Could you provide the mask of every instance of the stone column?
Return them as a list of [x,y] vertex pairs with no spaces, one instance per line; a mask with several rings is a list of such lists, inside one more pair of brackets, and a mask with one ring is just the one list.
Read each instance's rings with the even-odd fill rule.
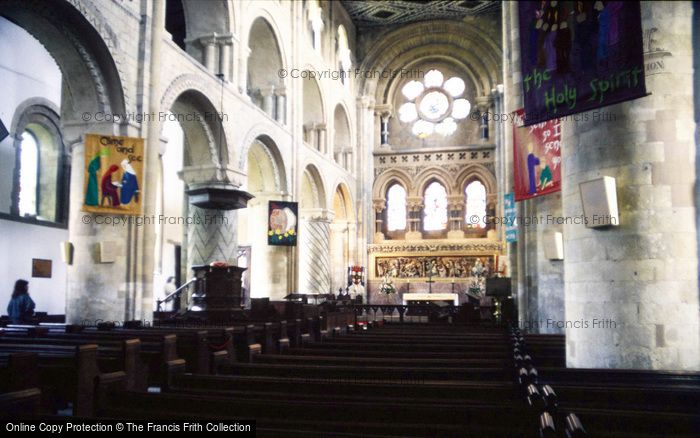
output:
[[231,71],[231,55],[233,44],[233,40],[232,35],[226,35],[218,37],[219,49],[219,73],[223,75],[224,80],[229,81],[231,80],[230,69]]
[[303,126],[304,130],[304,138],[307,144],[312,148],[317,149],[317,132],[315,126],[316,125],[312,123],[308,123]]
[[421,217],[424,205],[423,205],[423,197],[407,197],[407,215],[408,213],[407,226],[408,230],[406,234],[406,240],[417,240],[422,238],[421,222],[422,218]]
[[620,212],[620,226],[604,229],[591,229],[579,224],[564,224],[565,305],[567,322],[578,324],[566,330],[568,367],[700,370],[698,307],[698,270],[696,210],[693,194],[696,177],[696,146],[693,141],[693,38],[692,31],[693,7],[691,2],[641,2],[643,29],[657,28],[659,43],[673,55],[667,60],[671,65],[665,72],[646,76],[646,83],[650,96],[585,113],[587,119],[562,123],[562,191],[564,215],[570,218],[583,214],[579,189],[579,183],[605,176],[615,177],[617,185],[617,201]]
[[317,148],[322,154],[327,154],[327,139],[326,132],[327,134],[326,125],[327,124],[321,123],[315,125],[317,132],[317,139],[318,143]]
[[275,119],[281,124],[286,126],[286,90],[284,86],[276,86],[275,91],[276,106]]
[[461,195],[453,195],[448,197],[448,217],[449,221],[448,226],[448,232],[447,236],[449,239],[464,238],[463,224],[464,218],[465,198]]
[[215,261],[224,261],[235,265],[237,260],[237,237],[236,214],[235,210],[215,210],[203,209],[190,204],[187,228],[188,260],[188,268],[197,265],[208,264]]
[[217,41],[216,34],[211,35],[200,38],[200,43],[203,48],[203,63],[208,70],[213,73],[216,73],[217,69],[216,63]]
[[268,87],[261,88],[260,92],[262,97],[262,108],[265,113],[272,118],[276,117],[275,116],[275,102],[276,98],[274,92],[275,94],[275,86],[266,86]]
[[385,209],[386,205],[386,199],[373,199],[373,209],[375,217],[375,231],[373,240],[375,243],[383,241],[385,237],[383,233],[383,213]]
[[326,210],[315,209],[303,212],[301,223],[302,228],[299,233],[300,273],[300,293],[329,293],[331,289],[330,249],[330,217],[332,213]]
[[331,289],[334,293],[340,288],[345,288],[347,285],[347,268],[349,264],[348,255],[348,222],[334,222],[330,224],[330,259],[332,276]]
[[245,98],[249,99],[247,92],[247,65],[251,50],[248,46],[241,45],[240,49],[238,67],[238,83],[239,91]]
[[380,136],[381,146],[389,146],[389,120],[391,116],[391,111],[382,111],[380,115]]
[[489,141],[489,112],[492,106],[493,100],[489,94],[484,96],[480,96],[476,98],[476,104],[477,108],[481,115],[480,122],[480,139],[483,143]]

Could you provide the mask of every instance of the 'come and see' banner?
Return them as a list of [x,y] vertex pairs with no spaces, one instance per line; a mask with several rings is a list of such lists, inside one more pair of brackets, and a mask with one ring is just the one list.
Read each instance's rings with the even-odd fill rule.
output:
[[646,95],[644,72],[640,4],[636,1],[520,1],[519,6],[522,81],[526,117],[525,126],[641,97]]

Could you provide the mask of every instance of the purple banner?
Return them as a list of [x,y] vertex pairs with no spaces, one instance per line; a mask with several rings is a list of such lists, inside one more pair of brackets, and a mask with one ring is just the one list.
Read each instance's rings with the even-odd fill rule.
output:
[[519,6],[519,15],[524,104],[526,117],[524,124],[529,125],[641,97],[646,95],[644,75],[640,5],[638,1],[520,1]]

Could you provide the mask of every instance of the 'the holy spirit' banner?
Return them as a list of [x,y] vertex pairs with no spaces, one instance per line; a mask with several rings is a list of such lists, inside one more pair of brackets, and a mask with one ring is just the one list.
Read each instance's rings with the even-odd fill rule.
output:
[[644,71],[640,6],[639,1],[520,1],[519,8],[522,82],[526,115],[525,126],[641,97],[646,95]]
[[513,132],[514,158],[514,193],[516,201],[520,201],[538,196],[561,191],[561,135],[559,119],[550,120],[529,126],[522,126],[521,122],[526,118],[526,113],[521,109],[516,111]]
[[140,138],[87,134],[85,140],[85,193],[83,211],[95,213],[137,215],[142,213],[143,196],[140,188],[143,180],[144,139]]

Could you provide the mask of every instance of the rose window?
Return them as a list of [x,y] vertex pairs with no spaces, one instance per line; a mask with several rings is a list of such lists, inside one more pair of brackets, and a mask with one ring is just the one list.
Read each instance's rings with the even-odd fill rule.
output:
[[464,119],[468,116],[471,106],[468,100],[462,97],[465,90],[465,82],[456,76],[444,81],[444,75],[439,71],[434,69],[429,71],[425,76],[423,82],[411,81],[405,84],[402,89],[402,93],[407,100],[399,109],[399,118],[402,123],[412,123],[412,133],[420,138],[425,138],[434,133],[449,136],[457,130],[457,121]]

